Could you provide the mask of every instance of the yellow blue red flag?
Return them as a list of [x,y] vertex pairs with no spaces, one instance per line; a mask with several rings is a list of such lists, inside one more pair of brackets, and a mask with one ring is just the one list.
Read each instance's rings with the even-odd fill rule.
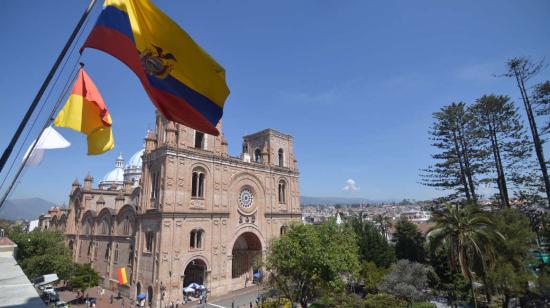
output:
[[99,49],[117,58],[128,66],[139,78],[150,98],[156,106],[168,119],[209,134],[218,135],[216,125],[222,117],[224,104],[229,92],[225,79],[225,70],[184,31],[173,21],[148,0],[106,0],[103,10],[81,50],[88,48]]

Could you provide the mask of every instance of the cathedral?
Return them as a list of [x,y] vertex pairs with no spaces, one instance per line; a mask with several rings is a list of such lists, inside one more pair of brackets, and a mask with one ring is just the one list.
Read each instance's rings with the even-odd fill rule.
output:
[[[157,113],[155,131],[147,132],[144,148],[133,155],[126,165],[121,155],[116,159],[115,167],[94,187],[92,176],[86,176],[82,184],[75,180],[70,191],[68,211],[61,211],[50,220],[50,227],[64,231],[75,261],[90,264],[101,275],[100,285],[134,299],[140,293],[146,294],[148,304],[155,307],[182,298],[182,290],[191,283],[206,285],[211,295],[219,295],[244,287],[256,271],[261,271],[261,262],[272,240],[282,234],[290,221],[301,219],[298,175],[291,136],[269,128],[244,137],[240,157],[229,156],[223,132],[218,136],[208,135],[168,120]],[[119,285],[117,270],[125,268],[128,281],[126,285]],[[217,128],[221,132],[221,122]]]

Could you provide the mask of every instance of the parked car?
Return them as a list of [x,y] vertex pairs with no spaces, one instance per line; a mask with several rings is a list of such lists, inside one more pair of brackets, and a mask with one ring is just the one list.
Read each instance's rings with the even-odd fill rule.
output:
[[55,304],[55,308],[69,308],[69,305],[64,301],[57,301]]
[[53,293],[43,293],[43,297],[42,297],[45,303],[47,304],[51,303],[55,303],[59,301],[59,296],[57,294]]
[[54,294],[56,293],[54,288],[51,286],[45,286],[43,290],[44,293],[50,293]]

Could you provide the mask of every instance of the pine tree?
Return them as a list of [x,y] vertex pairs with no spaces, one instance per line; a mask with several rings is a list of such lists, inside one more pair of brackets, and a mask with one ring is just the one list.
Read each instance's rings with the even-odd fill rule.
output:
[[[546,81],[535,85],[533,93],[533,106],[535,110],[536,115],[540,117],[546,117],[550,116],[550,81]],[[550,120],[547,119],[546,123],[543,124],[540,130],[540,135],[547,135],[550,131]]]
[[487,180],[496,182],[499,193],[500,205],[510,207],[510,202],[508,184],[508,180],[517,174],[522,173],[518,170],[530,155],[530,144],[524,131],[521,119],[516,108],[508,96],[484,95],[476,101],[474,105],[469,108],[474,118],[475,128],[475,137],[480,141],[483,146],[489,167],[487,171],[491,174],[496,175],[496,178],[490,178]]
[[476,139],[472,137],[473,131],[472,116],[466,111],[465,103],[459,102],[445,106],[439,111],[432,114],[435,120],[432,126],[430,133],[433,146],[439,151],[431,156],[438,162],[433,165],[423,170],[421,184],[443,190],[453,192],[446,198],[449,200],[465,198],[468,201],[477,201],[475,176],[480,171],[483,166],[479,162],[480,154],[476,143]]
[[538,161],[547,198],[547,201],[550,201],[550,180],[548,176],[547,168],[541,141],[530,97],[527,91],[526,82],[531,78],[536,75],[543,69],[543,62],[534,63],[527,58],[518,57],[508,60],[506,64],[508,71],[504,76],[514,78],[520,91],[523,103],[526,111],[535,150]]

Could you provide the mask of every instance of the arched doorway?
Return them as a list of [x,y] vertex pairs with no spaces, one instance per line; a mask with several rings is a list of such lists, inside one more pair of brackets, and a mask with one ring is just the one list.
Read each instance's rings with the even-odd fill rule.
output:
[[[237,238],[232,249],[232,275],[234,286],[235,288],[235,284],[244,286],[246,282],[250,283],[252,281],[253,273],[253,269],[260,264],[262,256],[262,245],[260,240],[253,232],[245,232]],[[249,281],[245,281],[247,277]]]
[[149,307],[152,307],[153,301],[153,290],[152,286],[149,286],[148,288],[148,292],[147,294]]
[[183,287],[187,287],[192,283],[198,283],[196,284],[204,285],[206,281],[206,277],[207,267],[206,263],[201,259],[196,258],[189,262],[186,267],[184,272],[183,283]]

